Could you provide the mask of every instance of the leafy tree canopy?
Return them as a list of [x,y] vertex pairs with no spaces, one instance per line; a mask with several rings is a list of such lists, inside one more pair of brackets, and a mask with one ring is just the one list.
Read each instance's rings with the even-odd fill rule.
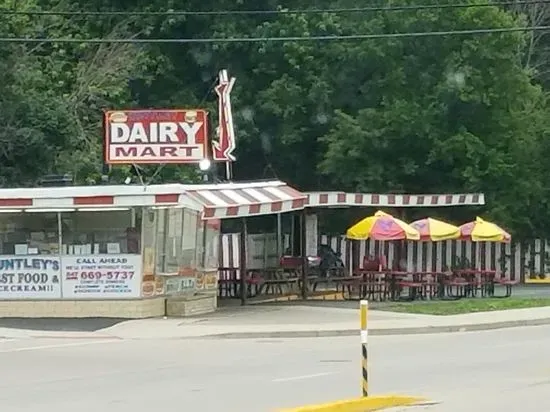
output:
[[[549,155],[546,77],[540,70],[548,49],[544,39],[530,33],[510,32],[497,34],[382,38],[358,41],[245,42],[178,44],[88,44],[84,43],[0,44],[0,69],[4,75],[0,88],[0,183],[5,186],[32,185],[45,173],[72,173],[81,184],[98,182],[102,173],[101,110],[109,108],[205,106],[216,119],[216,102],[212,87],[220,68],[227,68],[238,82],[232,96],[239,143],[235,177],[242,179],[277,177],[305,190],[341,190],[367,192],[483,192],[488,196],[485,214],[522,235],[549,232]],[[524,7],[503,9],[495,6],[394,12],[336,13],[216,16],[28,16],[0,14],[0,37],[62,37],[83,38],[134,37],[169,38],[256,37],[367,34],[507,28],[545,19],[546,13]],[[0,0],[0,9],[79,11],[156,11],[182,8],[181,2],[130,0],[114,2],[102,0]],[[287,9],[357,7],[354,1],[259,1],[254,8]],[[142,173],[156,181],[196,181],[195,167],[143,168]],[[250,10],[250,2],[221,0],[185,1],[186,10]],[[127,168],[112,168],[111,181],[122,181],[129,172]],[[418,0],[403,0],[393,4],[426,4]]]

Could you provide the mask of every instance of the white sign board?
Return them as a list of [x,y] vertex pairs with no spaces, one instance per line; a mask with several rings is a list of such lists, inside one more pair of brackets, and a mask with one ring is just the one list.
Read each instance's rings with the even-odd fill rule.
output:
[[105,163],[110,164],[173,163],[197,163],[206,158],[208,139],[207,111],[201,109],[179,110],[141,110],[107,111],[104,118],[106,155]]
[[113,299],[136,298],[140,297],[141,291],[141,255],[128,254],[114,255],[104,255],[72,256],[62,256],[63,287],[63,297],[75,299]]
[[59,257],[40,257],[34,256],[0,256],[0,299],[58,299],[61,297],[60,274],[60,261]]

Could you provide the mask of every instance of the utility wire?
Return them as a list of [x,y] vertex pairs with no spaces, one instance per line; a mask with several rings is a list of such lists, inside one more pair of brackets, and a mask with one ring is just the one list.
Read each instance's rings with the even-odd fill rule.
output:
[[193,11],[174,10],[160,11],[61,11],[49,10],[45,11],[33,10],[0,9],[0,15],[32,15],[37,16],[42,15],[65,16],[69,17],[78,16],[216,16],[247,15],[265,15],[306,14],[326,14],[380,12],[415,11],[436,9],[437,10],[471,8],[477,8],[522,5],[549,4],[550,0],[518,0],[516,1],[488,2],[484,3],[442,4],[433,4],[413,5],[366,7],[342,8],[320,9],[297,9],[259,10],[239,10]]
[[200,43],[204,44],[211,43],[246,43],[269,42],[291,42],[314,41],[340,41],[369,40],[389,38],[405,38],[428,37],[454,36],[461,35],[478,35],[500,33],[525,32],[534,31],[550,31],[550,26],[531,26],[527,27],[494,28],[465,30],[446,31],[412,32],[369,34],[337,35],[302,36],[272,37],[240,37],[218,38],[153,38],[149,39],[141,38],[93,38],[87,39],[65,38],[35,38],[15,37],[11,38],[7,37],[0,38],[0,43],[88,43],[96,44],[115,43],[138,44],[183,44]]

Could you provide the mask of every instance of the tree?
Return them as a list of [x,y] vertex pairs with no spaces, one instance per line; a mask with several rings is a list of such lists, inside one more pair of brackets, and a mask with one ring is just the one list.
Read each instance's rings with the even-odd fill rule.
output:
[[[3,76],[0,86],[0,163],[1,167],[0,182],[3,186],[32,185],[39,176],[52,170],[56,155],[67,143],[66,137],[75,131],[66,114],[68,107],[60,97],[51,91],[49,78],[41,71],[37,57],[29,53],[29,49],[22,45],[0,44],[1,59],[0,66]],[[8,18],[0,14],[0,36],[25,36],[28,23],[27,17]]]
[[[547,100],[542,72],[534,62],[544,61],[544,39],[535,39],[528,33],[501,33],[488,35],[396,38],[385,38],[361,41],[248,42],[184,44],[78,44],[0,45],[5,82],[0,87],[0,138],[5,148],[0,153],[0,181],[5,185],[33,184],[43,173],[71,171],[80,183],[97,183],[102,172],[101,111],[106,108],[141,107],[205,107],[216,123],[216,97],[213,89],[219,69],[226,68],[238,79],[233,98],[238,141],[236,179],[279,178],[304,190],[324,190],[424,192],[486,192],[490,217],[523,233],[548,230],[550,193],[546,187],[549,175]],[[1,32],[6,36],[38,36],[83,38],[106,37],[224,38],[399,33],[517,26],[530,19],[532,25],[545,20],[545,11],[529,9],[511,12],[495,6],[394,12],[344,13],[293,13],[222,16],[13,16],[0,14]],[[136,11],[182,9],[176,1],[123,0],[115,3],[104,0],[18,0],[18,9]],[[154,182],[197,180],[196,167],[141,168],[139,174]],[[244,1],[194,0],[185,3],[186,10],[249,10]],[[285,1],[286,9],[358,7],[353,0]],[[118,167],[111,170],[112,182],[123,180],[132,170]],[[270,10],[282,9],[281,1],[269,0],[254,7]],[[12,1],[0,0],[0,7],[13,7]],[[392,4],[418,4],[418,0],[409,0]]]
[[[142,82],[151,83],[159,63],[146,47],[130,44],[43,43],[8,47],[12,50],[13,64],[7,64],[7,73],[13,76],[14,82],[7,82],[22,94],[32,94],[27,102],[37,109],[32,118],[37,121],[37,130],[28,131],[39,151],[41,162],[21,162],[21,156],[13,160],[20,168],[25,170],[26,163],[44,166],[29,169],[29,173],[16,180],[13,176],[3,180],[6,185],[31,184],[44,173],[72,173],[77,183],[98,183],[102,174],[102,111],[106,109],[143,107],[136,85]],[[81,16],[4,16],[6,21],[5,36],[27,37],[114,38],[135,37],[149,33],[157,26],[156,19],[131,16],[116,18],[109,16],[91,19]],[[110,6],[101,1],[93,2],[37,0],[21,0],[16,3],[17,10],[91,10]],[[166,167],[161,169],[143,168],[142,173],[148,183],[158,182],[159,178],[170,180],[196,180],[197,174],[187,168]],[[65,124],[53,131],[61,144],[55,146],[46,140],[41,130],[52,122]],[[130,172],[128,167],[116,168],[111,171],[111,182],[118,182],[125,179]],[[125,5],[130,11],[145,6],[139,2],[129,2]],[[5,104],[13,104],[13,99],[5,95]],[[6,1],[3,7],[10,8],[12,3]],[[29,151],[31,147],[28,141],[24,145]],[[3,162],[4,169],[11,163]]]
[[[533,198],[542,198],[537,179],[532,182],[533,172],[538,173],[531,160],[538,149],[538,136],[547,130],[545,99],[541,89],[533,83],[529,71],[522,66],[517,50],[525,47],[525,37],[517,32],[496,35],[464,37],[389,39],[377,44],[363,43],[347,50],[351,53],[377,54],[377,59],[371,66],[371,78],[357,88],[368,88],[369,97],[360,110],[338,110],[329,133],[321,138],[327,149],[320,167],[327,177],[340,187],[357,191],[458,192],[485,192],[487,196],[490,213],[498,220],[525,230],[527,222],[521,216]],[[387,14],[383,24],[386,31],[402,32],[424,30],[451,30],[480,27],[513,27],[516,23],[512,15],[495,7],[423,12],[405,18]]]

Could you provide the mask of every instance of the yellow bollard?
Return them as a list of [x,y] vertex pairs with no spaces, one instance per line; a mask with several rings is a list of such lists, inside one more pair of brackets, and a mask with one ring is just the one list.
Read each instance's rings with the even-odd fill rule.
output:
[[361,337],[362,355],[362,396],[367,398],[368,394],[368,331],[368,301],[363,299],[360,303],[360,325],[361,329],[360,333]]

